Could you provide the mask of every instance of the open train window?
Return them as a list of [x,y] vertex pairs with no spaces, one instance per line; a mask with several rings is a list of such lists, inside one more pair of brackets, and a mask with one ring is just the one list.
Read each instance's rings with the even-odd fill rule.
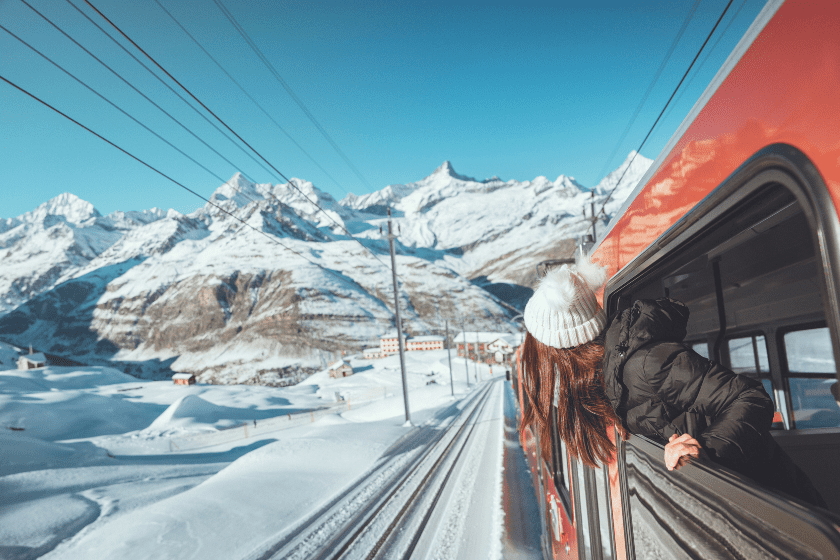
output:
[[840,355],[840,289],[840,226],[836,209],[818,172],[802,153],[787,145],[773,145],[759,152],[612,278],[605,289],[604,300],[608,315],[626,307],[637,299],[669,297],[685,302],[690,312],[686,340],[694,347],[706,341],[709,358],[759,380],[771,391],[786,429],[772,433],[775,439],[810,477],[834,513],[840,513],[840,488],[836,483],[837,454],[840,449],[840,408],[834,401],[838,391],[835,359]]
[[[686,341],[695,351],[740,373],[759,380],[774,400],[777,411],[786,410],[788,403],[794,405],[792,391],[830,394],[828,380],[836,374],[829,372],[785,376],[778,343],[771,344],[772,334],[797,325],[818,323],[827,324],[819,274],[823,274],[813,242],[807,218],[793,194],[782,185],[769,184],[716,221],[653,269],[610,296],[611,301],[632,301],[645,298],[670,297],[684,302],[690,310]],[[826,328],[822,350],[824,355],[833,356],[830,336]],[[808,422],[831,422],[826,411]],[[840,408],[836,407],[838,423],[830,425],[840,425]]]

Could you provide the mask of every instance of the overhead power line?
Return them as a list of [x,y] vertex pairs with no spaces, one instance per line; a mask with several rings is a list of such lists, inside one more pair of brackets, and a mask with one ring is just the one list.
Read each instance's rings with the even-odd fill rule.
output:
[[683,23],[650,83],[647,90],[642,97],[631,118],[616,144],[615,148],[606,161],[598,177],[604,177],[613,159],[620,149],[623,142],[636,120],[647,100],[649,96],[659,79],[664,69],[667,65],[676,47],[692,19],[701,0],[695,0],[690,10]]
[[[161,107],[108,65],[82,45],[52,21],[39,11],[32,6],[25,0],[20,1],[28,7],[49,24],[110,72],[129,87],[141,96],[184,130],[236,170],[238,167],[223,155],[196,134],[175,117]],[[51,60],[18,37],[12,34],[17,39],[69,75],[70,73]],[[210,173],[224,183],[224,179],[214,173]],[[71,76],[81,83],[83,83],[73,76]],[[94,90],[89,86],[85,86],[89,89]],[[202,167],[209,172],[208,168]],[[127,113],[120,109],[125,115]],[[111,104],[116,107],[114,103]],[[6,31],[11,34],[7,29]]]
[[677,85],[660,113],[627,165],[615,186],[611,190],[601,207],[599,211],[595,216],[599,216],[603,212],[606,205],[609,201],[625,175],[630,168],[635,158],[639,153],[668,107],[705,47],[709,41],[733,2],[733,0],[729,0],[725,8],[693,59],[686,71]]
[[[336,221],[327,211],[306,195],[303,191],[281,172],[245,140],[222,119],[197,97],[185,86],[170,73],[149,54],[133,40],[118,26],[93,5],[90,0],[85,0],[86,3],[137,49],[202,107],[246,146],[251,150],[292,187],[300,193],[303,197],[317,208],[347,234],[349,238],[355,241],[367,251],[386,268],[390,270],[390,267],[386,264],[372,251],[351,234],[344,225]],[[268,193],[276,199],[273,193]]]
[[681,99],[690,88],[695,79],[700,73],[700,71],[709,59],[711,54],[714,52],[721,40],[723,38],[746,4],[747,0],[742,0],[741,4],[728,21],[712,45],[707,49],[704,57],[697,67],[697,71],[693,74],[677,96],[674,103],[669,109],[665,116],[666,120],[673,111],[675,106],[678,105]]
[[[246,150],[227,133],[211,120],[203,113],[195,107],[168,83],[159,76],[98,24],[94,21],[83,11],[70,0],[65,0],[71,6],[108,38],[141,66],[150,74],[199,116],[230,142],[270,175],[272,175],[272,171],[262,162],[256,159],[252,153]],[[252,182],[257,182],[250,178],[248,179]],[[236,165],[234,168],[239,169]]]
[[256,228],[234,214],[156,168],[83,124],[0,74],[0,79],[19,91],[95,136],[167,180],[197,197],[256,232],[264,236],[272,242],[295,254],[311,264],[331,274],[343,282],[347,281],[342,275],[311,260],[301,253],[282,243],[275,237],[261,230]]
[[263,63],[270,72],[290,96],[338,154],[370,192],[373,188],[367,180],[345,154],[287,83],[238,22],[220,0],[213,0],[225,16]]
[[189,160],[223,183],[226,181],[221,177],[201,163],[137,119],[100,93],[95,89],[74,75],[47,56],[1,24],[0,29],[4,31],[27,47],[68,76],[137,124]]
[[349,193],[340,183],[315,160],[276,120],[218,61],[205,48],[175,17],[159,0],[154,0],[158,5],[172,20],[205,54],[242,92],[302,153],[337,186],[346,193]]

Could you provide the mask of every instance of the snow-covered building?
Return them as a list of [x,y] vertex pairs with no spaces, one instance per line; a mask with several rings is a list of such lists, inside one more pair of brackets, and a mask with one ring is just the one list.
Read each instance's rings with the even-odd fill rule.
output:
[[[380,344],[380,352],[383,357],[395,353],[399,352],[399,346],[397,333],[395,332],[379,336]],[[406,341],[406,337],[404,333],[402,337],[404,345]]]
[[188,373],[177,373],[172,376],[173,383],[180,385],[191,385],[196,383],[196,378],[194,374]]
[[380,347],[373,347],[369,348],[365,348],[363,351],[363,359],[377,359],[383,357]]
[[[491,363],[492,361],[503,362],[507,361],[521,342],[521,335],[509,333],[491,332],[472,332],[468,331],[459,333],[455,339],[459,357],[464,357],[465,353],[469,359]],[[502,360],[495,359],[501,354]]]
[[340,378],[347,377],[353,374],[353,368],[348,364],[342,360],[332,364],[329,368],[329,376],[332,378]]
[[40,353],[32,353],[20,356],[17,361],[17,369],[22,370],[33,369],[43,367],[47,364],[47,359],[44,354],[39,352]]
[[412,351],[440,350],[444,349],[444,337],[437,335],[429,335],[425,336],[409,337],[406,342],[406,351]]
[[[405,351],[416,351],[439,350],[444,349],[444,337],[437,335],[427,335],[412,337],[407,337],[403,333],[403,342]],[[384,357],[399,352],[399,347],[396,333],[390,333],[385,335],[380,336],[380,357]]]

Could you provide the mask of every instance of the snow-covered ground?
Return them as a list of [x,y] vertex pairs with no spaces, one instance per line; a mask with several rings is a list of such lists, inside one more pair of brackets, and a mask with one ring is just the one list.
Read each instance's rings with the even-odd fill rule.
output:
[[[245,558],[266,545],[266,539],[294,529],[300,520],[323,505],[373,466],[386,449],[415,428],[405,425],[398,356],[377,360],[349,359],[355,374],[345,379],[330,379],[325,370],[294,387],[175,385],[170,381],[140,381],[108,367],[49,367],[23,371],[3,369],[0,376],[0,558]],[[451,395],[446,351],[406,353],[411,413],[415,425],[434,425],[468,393],[463,359],[452,358],[456,398]],[[490,378],[489,367],[478,365],[479,381]],[[189,441],[200,441],[204,447],[178,452]],[[469,362],[469,375],[474,389],[475,365]],[[0,344],[0,353],[14,353]],[[0,357],[2,368],[13,367]]]

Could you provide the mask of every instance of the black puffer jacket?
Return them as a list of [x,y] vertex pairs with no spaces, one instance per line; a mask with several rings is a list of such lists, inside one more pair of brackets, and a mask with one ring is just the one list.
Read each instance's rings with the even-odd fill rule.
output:
[[759,381],[735,373],[702,357],[683,344],[689,313],[687,307],[678,301],[663,298],[656,300],[641,300],[614,318],[606,330],[604,368],[606,393],[618,415],[631,433],[642,435],[667,443],[671,435],[688,433],[698,440],[713,461],[764,484],[818,505],[825,505],[807,478],[781,449],[769,433],[775,406]]

